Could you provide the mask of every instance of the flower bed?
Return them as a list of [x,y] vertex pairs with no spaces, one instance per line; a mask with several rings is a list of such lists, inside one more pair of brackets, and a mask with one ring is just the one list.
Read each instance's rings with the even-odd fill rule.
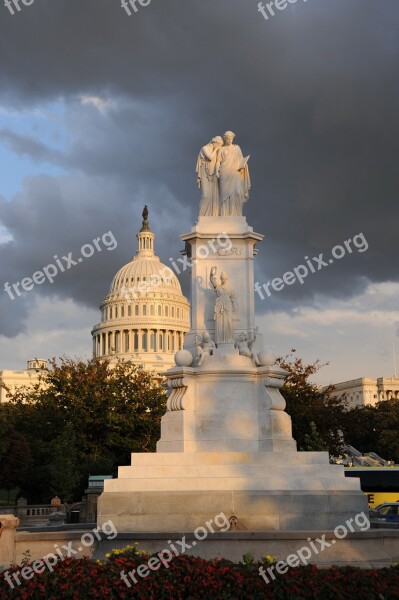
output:
[[[106,561],[95,561],[88,559],[64,559],[54,566],[53,573],[46,570],[40,574],[35,574],[26,582],[19,573],[20,585],[15,584],[14,589],[4,580],[4,572],[0,578],[0,599],[18,598],[25,599],[68,600],[108,598],[120,598],[189,600],[203,598],[207,600],[225,599],[244,600],[266,599],[295,600],[399,600],[399,566],[381,569],[361,569],[348,567],[342,568],[319,569],[315,566],[292,568],[284,575],[277,575],[276,579],[267,585],[258,573],[261,565],[267,570],[271,563],[271,557],[267,557],[263,562],[256,562],[247,554],[242,563],[236,564],[223,559],[207,560],[190,556],[179,556],[172,559],[166,567],[162,565],[156,570],[151,570],[146,577],[139,577],[136,573],[137,583],[128,577],[129,572],[148,562],[151,556],[138,551],[134,546],[122,551],[114,551]],[[11,575],[22,571],[23,567],[15,567],[7,572]],[[121,577],[121,572],[125,572],[127,583]]]

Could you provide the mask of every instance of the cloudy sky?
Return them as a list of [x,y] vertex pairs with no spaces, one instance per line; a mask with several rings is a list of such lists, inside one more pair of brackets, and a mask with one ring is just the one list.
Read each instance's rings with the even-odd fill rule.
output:
[[[36,0],[28,7],[21,2],[21,12],[0,5],[0,359],[0,368],[23,368],[28,358],[69,354],[89,357],[91,350],[90,328],[99,320],[98,307],[116,270],[134,255],[142,206],[149,204],[152,228],[157,234],[157,253],[164,261],[181,255],[180,234],[188,231],[195,220],[199,199],[194,170],[198,151],[212,137],[232,128],[245,155],[250,154],[251,196],[245,210],[249,223],[266,236],[256,261],[256,278],[262,285],[304,263],[304,257],[331,256],[332,248],[357,236],[358,248],[304,279],[257,301],[258,324],[265,334],[266,346],[283,355],[293,348],[307,360],[329,362],[316,379],[322,384],[366,376],[393,376],[392,349],[398,338],[399,306],[398,236],[399,10],[398,0],[299,0],[265,20],[253,0],[153,0],[129,16],[117,0]],[[12,300],[3,287],[22,280],[54,261],[54,256],[79,255],[81,246],[110,231],[119,245],[112,251],[105,248],[57,276],[52,284],[45,283]]]

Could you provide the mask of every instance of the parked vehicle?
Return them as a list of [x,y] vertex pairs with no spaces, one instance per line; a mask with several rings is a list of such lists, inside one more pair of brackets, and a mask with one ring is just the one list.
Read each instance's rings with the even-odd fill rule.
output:
[[374,509],[370,509],[370,520],[372,521],[392,523],[397,523],[399,527],[399,502],[395,502],[393,503],[384,503],[378,506]]

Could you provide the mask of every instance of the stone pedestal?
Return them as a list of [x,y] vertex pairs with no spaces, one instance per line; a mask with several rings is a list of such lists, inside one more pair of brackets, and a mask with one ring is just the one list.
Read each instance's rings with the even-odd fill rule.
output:
[[0,514],[0,521],[1,525],[0,534],[0,568],[9,568],[11,563],[15,562],[16,554],[16,529],[20,523],[19,519],[15,516],[10,514]]
[[[214,312],[215,294],[210,285],[210,272],[212,267],[216,266],[218,273],[226,272],[229,278],[229,286],[234,289],[236,296],[236,311],[234,317],[234,329],[237,337],[241,332],[255,329],[254,298],[254,270],[253,263],[254,257],[257,253],[255,246],[264,236],[254,232],[252,227],[247,224],[245,217],[200,217],[190,233],[180,236],[186,245],[186,251],[192,263],[191,304],[191,330],[186,334],[184,347],[195,353],[195,340],[201,332],[208,331],[214,338],[215,328]],[[259,334],[257,342],[258,350],[262,347],[261,334]]]
[[[244,217],[201,217],[190,233],[182,236],[186,244],[186,253],[192,262],[192,326],[185,338],[184,350],[176,354],[176,367],[167,371],[169,391],[167,411],[162,419],[161,434],[155,454],[132,454],[132,465],[119,468],[117,480],[107,480],[98,504],[98,524],[111,519],[119,532],[191,532],[222,512],[245,531],[333,529],[358,513],[367,510],[366,496],[361,493],[359,479],[345,479],[343,466],[330,465],[327,453],[297,452],[291,429],[291,419],[284,411],[286,402],[280,393],[286,374],[282,369],[271,365],[266,353],[262,353],[262,336],[256,331],[254,309],[254,284],[253,261],[256,252],[255,245],[264,238],[248,226]],[[210,282],[211,268],[216,267],[217,273],[225,272],[236,299],[233,326],[235,343],[221,343],[215,337],[215,291]],[[238,350],[238,336],[249,331],[258,333],[256,342],[248,356]],[[205,330],[215,342],[204,358],[198,348]]]
[[235,354],[231,360],[227,354],[226,363],[216,350],[215,355],[209,357],[202,368],[175,368],[168,371],[168,382],[171,392],[168,399],[167,414],[162,418],[161,438],[157,445],[157,452],[218,452],[222,451],[243,452],[263,452],[267,451],[296,452],[296,444],[292,437],[291,418],[284,412],[285,402],[279,391],[284,382],[285,372],[277,367],[254,367],[250,358]]

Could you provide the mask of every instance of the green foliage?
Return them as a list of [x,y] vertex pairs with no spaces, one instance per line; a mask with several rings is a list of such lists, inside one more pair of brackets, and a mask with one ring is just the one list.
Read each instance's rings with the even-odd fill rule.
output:
[[[3,418],[3,414],[0,410],[0,461],[6,449],[6,422],[4,418]],[[0,387],[1,385],[1,379],[0,381]]]
[[74,499],[72,495],[73,491],[79,483],[79,476],[76,468],[77,460],[76,435],[72,423],[67,423],[61,433],[50,444],[50,449],[52,460],[49,468],[51,485],[50,486],[52,496],[56,495],[63,499],[64,502],[70,502]]
[[255,564],[255,560],[254,556],[250,553],[245,553],[242,558],[242,564],[246,565],[247,566],[251,566]]
[[377,404],[376,409],[375,427],[378,438],[376,446],[378,455],[379,454],[388,460],[393,460],[399,464],[399,399],[392,399],[390,400],[382,401]]
[[300,450],[309,451],[319,451],[328,450],[333,457],[338,457],[341,453],[344,445],[351,445],[363,452],[373,451],[385,458],[399,463],[399,399],[393,399],[380,402],[375,406],[357,407],[349,410],[346,398],[332,398],[333,385],[322,391],[316,384],[310,382],[309,378],[325,366],[318,361],[308,365],[295,355],[295,349],[290,354],[277,360],[278,364],[289,373],[281,392],[287,403],[286,409],[292,420],[294,437]]
[[11,568],[15,567],[15,568],[19,567],[23,567],[28,565],[31,563],[32,559],[31,554],[29,548],[22,553],[22,559],[19,565],[13,561],[10,564]]
[[305,445],[307,451],[327,451],[328,449],[326,442],[322,438],[318,431],[316,424],[312,420],[310,423],[310,433],[306,433],[304,436]]
[[371,449],[376,451],[378,438],[376,428],[376,411],[375,407],[369,406],[364,407],[356,407],[347,411],[343,427],[344,431],[345,440],[351,445],[361,452],[369,452]]
[[10,490],[18,486],[21,486],[32,464],[32,459],[27,437],[22,433],[18,432],[10,423],[6,423],[4,429],[4,447],[2,455],[0,459],[0,488],[8,491],[8,501]]
[[32,390],[18,390],[9,396],[10,402],[4,405],[7,417],[17,431],[28,439],[33,461],[33,465],[28,478],[23,483],[21,492],[32,502],[48,502],[52,495],[57,494],[63,499],[79,500],[87,484],[88,474],[115,474],[118,465],[130,464],[130,452],[150,452],[155,450],[160,431],[160,420],[166,409],[166,393],[154,380],[150,373],[140,370],[129,362],[119,362],[114,365],[103,359],[92,359],[85,362],[64,357],[57,363],[54,358],[51,362],[51,369]]
[[289,373],[281,392],[287,403],[286,411],[292,417],[293,437],[297,442],[298,448],[305,451],[320,450],[328,450],[332,456],[339,456],[344,444],[342,433],[345,411],[347,407],[346,402],[341,399],[335,399],[330,396],[331,388],[323,391],[315,384],[310,382],[309,378],[320,370],[324,365],[318,360],[311,364],[305,365],[301,358],[294,356],[296,350],[292,350],[289,355],[277,359],[278,365]]
[[374,451],[386,459],[399,463],[399,399],[392,399],[379,402],[376,406],[356,407],[347,412],[344,425],[345,439],[353,446],[362,452]]

